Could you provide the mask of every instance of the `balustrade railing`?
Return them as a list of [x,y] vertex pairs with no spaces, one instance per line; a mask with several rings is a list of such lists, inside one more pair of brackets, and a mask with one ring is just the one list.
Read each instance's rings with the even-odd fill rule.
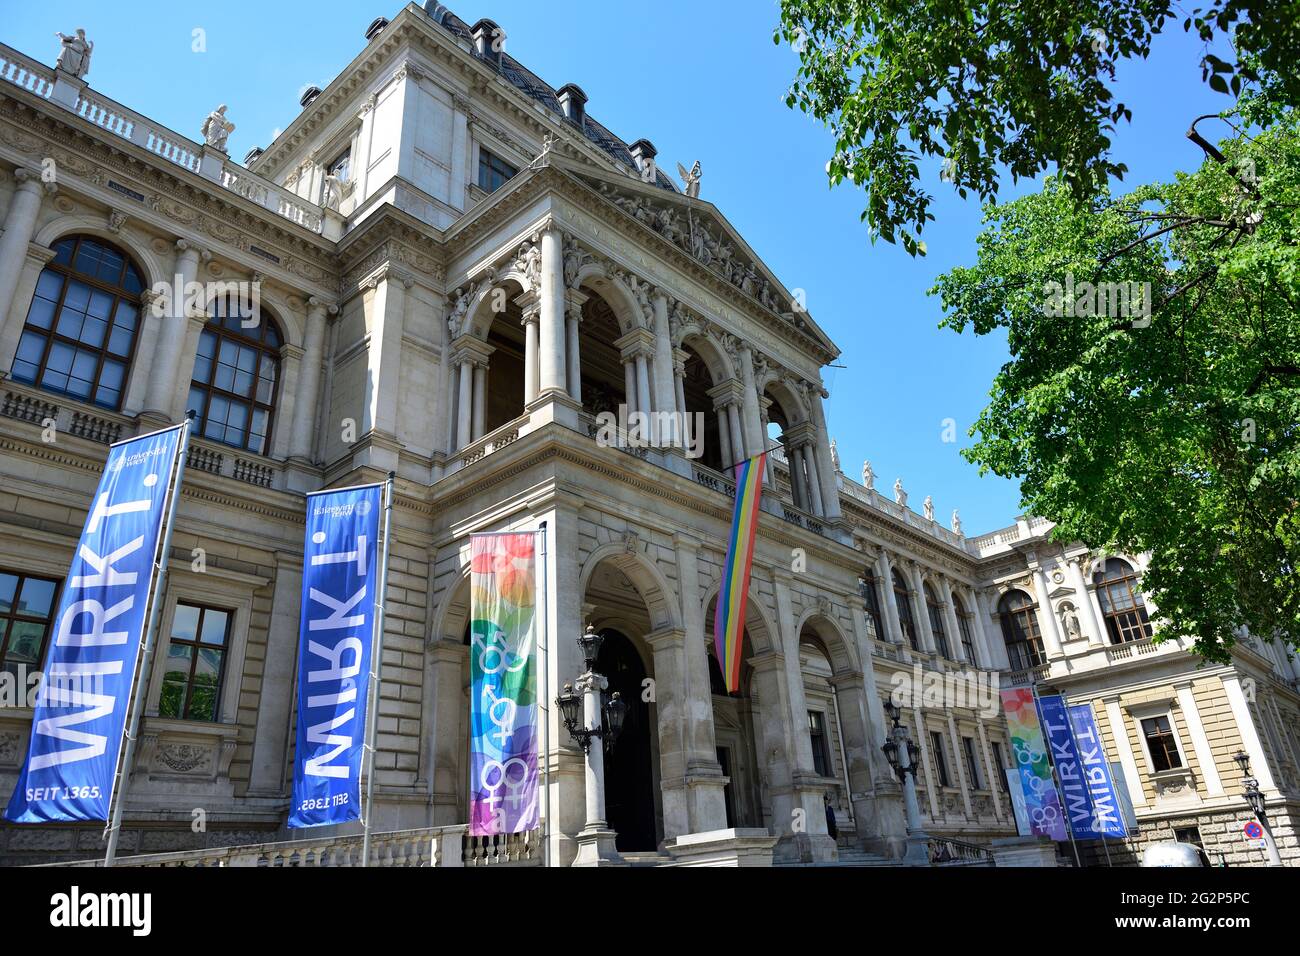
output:
[[956,864],[996,866],[993,853],[986,847],[950,838],[931,838],[928,843],[931,864]]
[[[161,158],[194,173],[199,173],[203,167],[203,147],[198,143],[86,87],[81,90],[72,111],[87,122],[115,136],[133,143]],[[320,205],[302,199],[283,187],[243,168],[228,159],[223,159],[216,178],[220,186],[313,232],[323,232],[324,216]],[[0,43],[0,79],[48,100],[54,88],[55,71]]]

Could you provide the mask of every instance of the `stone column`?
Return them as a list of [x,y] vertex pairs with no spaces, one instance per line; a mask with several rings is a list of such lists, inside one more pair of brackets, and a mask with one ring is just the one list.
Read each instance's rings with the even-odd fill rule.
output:
[[176,251],[173,282],[179,287],[173,289],[169,312],[163,319],[157,347],[151,361],[149,385],[144,411],[171,420],[172,404],[180,375],[192,373],[192,369],[182,369],[184,348],[189,324],[185,292],[186,286],[196,281],[200,259],[210,257],[206,251],[182,239],[175,243]]
[[459,363],[459,385],[456,451],[471,443],[472,407],[472,360],[467,356],[462,356]]
[[816,516],[821,517],[825,516],[825,501],[822,495],[822,488],[817,463],[817,452],[815,442],[804,443],[801,449],[805,465],[808,489],[811,493],[811,512]]
[[968,819],[974,819],[971,798],[972,782],[968,780],[964,752],[952,711],[947,711],[947,725],[952,743],[953,751],[965,813]]
[[[54,249],[30,243],[8,308],[0,312],[0,381],[10,373],[30,306],[40,275],[48,263],[56,254]],[[137,410],[145,376],[135,374],[137,370],[133,368],[127,382],[123,384],[122,411],[128,415]],[[150,314],[153,291],[146,289],[141,294],[138,342],[142,339],[148,322],[153,318]],[[144,348],[142,343],[136,347],[138,351]]]
[[1191,738],[1199,766],[1199,773],[1206,786],[1206,793],[1211,798],[1222,797],[1225,791],[1215,763],[1213,751],[1202,721],[1194,694],[1192,679],[1178,680],[1174,685],[1186,727]]
[[310,464],[316,429],[316,414],[319,401],[326,322],[326,316],[337,314],[337,306],[331,305],[316,297],[308,299],[304,350],[292,426],[292,437],[289,456]]
[[[582,319],[581,302],[574,297],[582,294],[570,291],[566,298],[566,356],[567,360],[566,377],[569,396],[576,402],[581,403],[580,326]],[[586,297],[582,296],[584,302]]]
[[924,650],[933,653],[937,651],[935,638],[930,625],[928,606],[925,596],[923,577],[920,566],[913,562],[908,569],[911,582],[911,592],[912,608],[918,631],[919,642]]
[[658,290],[652,298],[654,339],[653,346],[654,363],[653,398],[656,411],[682,411],[677,404],[674,377],[674,361],[670,327],[668,297]]
[[719,454],[723,471],[727,472],[728,458],[734,453],[730,435],[730,428],[728,422],[728,414],[725,405],[714,405],[718,420],[719,440],[720,447]]
[[481,362],[475,362],[473,366],[472,397],[472,440],[476,441],[485,435],[485,414],[487,365]]
[[977,607],[976,613],[977,633],[982,634],[984,639],[984,648],[987,653],[986,659],[990,668],[1006,670],[1010,669],[1010,663],[1005,641],[1000,626],[995,627],[990,609],[990,602],[987,589],[973,590]]
[[886,618],[886,623],[890,631],[889,635],[883,635],[884,639],[900,644],[906,644],[906,639],[901,626],[901,620],[893,585],[893,566],[887,553],[882,547],[877,563],[877,572],[880,585],[884,592],[884,607]]
[[939,581],[941,588],[946,625],[949,635],[949,643],[951,651],[955,660],[970,663],[977,666],[977,661],[967,661],[966,653],[961,638],[961,631],[956,610],[953,592],[946,576],[939,576]]
[[541,231],[541,278],[539,348],[539,385],[541,395],[553,390],[566,393],[566,371],[564,333],[565,313],[565,288],[563,280],[562,236],[558,227],[551,225]]
[[[396,434],[400,381],[400,359],[408,291],[414,284],[413,279],[389,267],[378,280],[370,303],[370,333],[367,354],[366,400],[361,430],[362,434],[373,432],[392,437]],[[382,459],[396,465],[396,454]],[[378,459],[372,459],[372,464],[383,464]]]
[[996,764],[992,756],[983,720],[977,719],[976,723],[981,753],[989,780],[989,786],[996,816],[1001,817],[1003,813],[1002,808],[1002,788],[1005,777],[1004,768]]
[[651,402],[649,376],[645,352],[639,349],[635,355],[637,409],[648,416],[654,410]]
[[808,401],[812,415],[812,421],[817,433],[814,451],[818,465],[817,470],[821,487],[821,496],[823,504],[823,514],[828,520],[835,521],[841,517],[836,479],[829,448],[829,437],[826,426],[822,401],[825,394],[819,385],[813,385],[808,392]]
[[727,413],[731,442],[732,464],[738,464],[744,461],[748,456],[745,444],[745,437],[737,404],[732,399],[727,406]]
[[[615,848],[615,833],[608,828],[605,812],[603,744],[601,738],[592,738],[585,754],[585,781],[584,786],[586,818],[584,827],[578,834],[578,848],[574,866],[593,866],[616,864],[621,860]],[[577,679],[573,688],[583,696],[583,726],[594,729],[603,727],[601,707],[601,692],[607,688],[608,682],[602,675],[586,672]]]
[[787,438],[783,443],[790,480],[791,490],[791,496],[795,507],[804,511],[812,511],[804,493],[805,485],[803,474],[803,466],[802,455],[799,447],[793,445]]
[[1062,652],[1056,618],[1052,608],[1047,579],[1041,566],[1032,558],[1034,565],[1032,572],[1036,594],[1036,609],[1045,647],[1046,656],[1049,660],[1059,658]]
[[[34,236],[36,224],[44,194],[55,192],[54,183],[42,183],[39,173],[21,168],[13,173],[15,185],[4,221],[4,230],[0,238],[0,337],[5,337],[18,281],[27,258],[28,248]],[[22,318],[16,320],[21,328]],[[4,371],[9,372],[6,364]]]
[[742,344],[737,351],[738,361],[741,367],[742,397],[742,416],[748,456],[754,456],[763,451],[766,444],[762,430],[762,425],[755,380],[752,351],[747,344]]
[[427,653],[430,675],[426,703],[429,713],[427,755],[421,754],[421,762],[430,761],[433,767],[426,768],[422,775],[428,782],[432,806],[430,826],[444,826],[462,822],[465,818],[459,808],[465,801],[464,790],[470,769],[465,765],[466,756],[462,748],[461,721],[468,721],[468,715],[463,713],[463,675],[468,673],[468,648],[460,642],[460,636],[444,635],[442,639],[431,641]]
[[676,628],[665,628],[646,635],[645,640],[652,650],[655,694],[655,720],[658,737],[661,801],[664,840],[671,840],[691,831],[686,780],[686,762],[687,713],[685,659],[686,631]]
[[528,302],[521,301],[526,297],[522,296],[516,300],[523,310],[522,324],[525,332],[524,381],[524,399],[526,407],[537,399],[539,390],[538,350],[539,346],[539,319],[540,307],[535,296],[527,295]]
[[261,692],[258,703],[249,782],[249,796],[279,797],[284,792],[290,727],[290,704],[294,696],[302,573],[302,556],[276,551],[276,564],[270,624],[261,678]]

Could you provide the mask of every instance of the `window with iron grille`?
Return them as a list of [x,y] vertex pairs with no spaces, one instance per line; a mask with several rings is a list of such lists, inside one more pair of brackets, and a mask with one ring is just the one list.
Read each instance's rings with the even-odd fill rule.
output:
[[1168,716],[1162,715],[1141,720],[1141,725],[1154,771],[1159,772],[1182,767],[1182,759],[1178,748],[1175,734]]
[[10,373],[15,380],[113,410],[120,408],[139,327],[143,281],[140,273],[124,252],[109,244],[87,236],[69,236],[53,244],[55,254],[40,274]]
[[1143,601],[1136,589],[1138,575],[1125,560],[1110,557],[1106,562],[1104,570],[1093,577],[1110,641],[1115,644],[1150,638],[1152,633],[1147,610]]

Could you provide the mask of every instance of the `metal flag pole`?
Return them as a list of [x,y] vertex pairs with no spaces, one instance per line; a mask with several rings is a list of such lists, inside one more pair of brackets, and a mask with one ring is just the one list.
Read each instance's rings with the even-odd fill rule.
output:
[[538,532],[541,539],[541,545],[539,550],[540,578],[541,587],[536,589],[542,601],[541,625],[539,647],[542,664],[541,672],[542,684],[539,706],[543,722],[543,751],[542,758],[544,767],[543,802],[543,867],[549,867],[550,859],[549,837],[551,828],[550,783],[550,760],[549,655],[549,602],[547,598],[548,575],[547,554],[548,526],[546,522],[541,522]]
[[125,738],[125,751],[119,754],[116,785],[112,796],[113,804],[111,819],[106,834],[107,840],[104,867],[114,866],[119,837],[123,810],[131,777],[135,746],[146,697],[146,687],[151,669],[159,619],[159,608],[164,598],[168,562],[189,442],[195,412],[191,409],[181,427],[165,527],[159,553],[155,555],[155,578],[145,630],[145,638],[134,686],[134,695],[129,726]]
[[363,824],[363,844],[362,867],[368,867],[371,837],[371,817],[374,783],[375,745],[377,730],[380,676],[382,663],[387,574],[388,570],[393,487],[395,472],[390,471],[384,483],[384,520],[382,548],[375,597],[375,619],[373,625],[369,680],[370,684],[367,708],[367,722],[365,752],[367,765],[365,802]]

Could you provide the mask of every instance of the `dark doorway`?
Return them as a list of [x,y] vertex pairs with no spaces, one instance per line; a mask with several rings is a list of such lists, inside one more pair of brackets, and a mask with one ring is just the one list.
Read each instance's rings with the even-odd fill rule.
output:
[[606,815],[609,826],[617,832],[616,847],[622,852],[653,851],[657,849],[650,735],[652,731],[648,704],[642,700],[643,682],[647,676],[640,657],[629,640],[616,630],[605,629],[595,669],[608,679],[610,694],[618,691],[627,706],[623,729],[613,748],[605,753]]
[[730,749],[726,747],[716,747],[716,754],[722,773],[728,780],[724,788],[724,801],[727,828],[735,827],[735,819],[733,799],[733,783],[731,779],[732,772],[730,754]]

